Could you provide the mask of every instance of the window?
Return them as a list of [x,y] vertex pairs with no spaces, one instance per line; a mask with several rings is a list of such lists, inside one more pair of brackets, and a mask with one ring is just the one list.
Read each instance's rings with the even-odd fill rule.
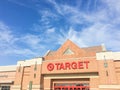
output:
[[65,50],[63,54],[66,55],[70,55],[75,53],[70,49],[69,48]]
[[10,86],[1,86],[1,90],[10,90]]

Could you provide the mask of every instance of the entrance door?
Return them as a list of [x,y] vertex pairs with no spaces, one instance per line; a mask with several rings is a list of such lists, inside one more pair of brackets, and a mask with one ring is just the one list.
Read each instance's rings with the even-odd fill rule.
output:
[[67,84],[69,83],[65,84],[67,83],[58,84],[58,83],[54,85],[54,90],[90,90],[89,87],[88,83],[84,83],[80,84],[77,83],[76,85],[76,83],[72,84],[73,83]]

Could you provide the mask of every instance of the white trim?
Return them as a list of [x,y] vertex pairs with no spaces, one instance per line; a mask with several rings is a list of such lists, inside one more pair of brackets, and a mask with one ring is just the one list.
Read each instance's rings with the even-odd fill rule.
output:
[[8,66],[0,66],[0,72],[5,71],[16,71],[16,65],[12,65]]
[[120,89],[120,85],[99,85],[99,88],[110,89]]
[[84,75],[78,74],[72,74],[66,75],[62,75],[58,74],[60,75],[56,74],[58,75],[46,75],[45,74],[44,79],[64,79],[62,78],[66,79],[70,78],[68,79],[73,78],[99,78],[99,76],[95,74],[89,74],[91,75],[87,74],[82,74]]
[[99,60],[106,60],[104,59],[109,60],[120,60],[120,52],[114,52],[110,51],[108,52],[102,52],[96,53],[96,59]]
[[23,61],[19,61],[17,62],[17,66],[28,66],[35,65],[36,61],[38,65],[39,64],[42,64],[42,58],[34,58],[32,59]]
[[98,78],[100,76],[84,76],[72,77],[67,76],[69,77],[56,77],[52,76],[54,77],[45,77],[45,79],[64,79],[62,78],[66,79],[79,78]]
[[12,85],[11,88],[11,90],[21,90],[21,86],[19,85]]
[[22,86],[18,85],[12,85],[12,88],[20,88]]
[[15,81],[11,80],[5,81],[7,80],[3,81],[0,81],[0,84],[5,83],[13,83]]
[[44,57],[48,55],[50,51],[49,49],[44,55]]
[[90,90],[99,90],[99,88],[90,88]]

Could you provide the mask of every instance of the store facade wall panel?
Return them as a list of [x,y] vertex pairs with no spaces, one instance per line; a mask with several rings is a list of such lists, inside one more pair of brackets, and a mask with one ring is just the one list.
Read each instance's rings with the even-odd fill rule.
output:
[[107,67],[104,66],[105,62],[106,61],[100,60],[98,60],[99,76],[100,78],[100,85],[105,84],[105,85],[108,84],[117,84],[117,80],[116,76],[115,69],[114,65],[113,60],[107,60],[107,65],[108,63]]
[[[30,84],[31,82],[31,86],[38,85],[40,86],[41,80],[40,82],[41,78],[41,69],[42,59],[40,58],[36,58],[34,59],[23,61],[19,61],[17,65],[17,69],[16,74],[15,82],[13,87],[17,86],[15,85],[20,85],[20,89],[25,90],[29,89]],[[40,89],[38,86],[38,90]],[[33,86],[32,89],[34,88]]]
[[90,78],[90,87],[91,89],[90,90],[94,89],[99,90],[98,86],[99,84],[99,77],[97,78]]
[[28,85],[29,85],[30,75],[30,71],[31,67],[30,66],[28,67],[24,67],[23,76],[22,80],[23,78],[22,83],[22,89],[25,90],[26,90]]
[[2,72],[4,71],[0,72],[0,82],[7,81],[14,81],[16,72],[14,71],[10,71],[6,72],[8,71]]
[[15,79],[14,85],[20,85],[21,87],[21,81],[22,83],[23,77],[24,67],[17,67]]
[[36,66],[36,71],[35,69],[35,65],[33,65],[31,66],[30,75],[30,80],[34,82],[32,83],[36,85],[40,84],[41,76],[41,71],[42,73],[41,68],[42,67],[40,63],[39,65]]
[[51,81],[51,79],[44,79],[44,86],[43,90],[51,90],[52,86]]
[[120,83],[120,60],[116,61],[114,61],[115,69],[116,75],[118,82],[119,85]]
[[0,66],[0,90],[4,87],[9,88],[11,89],[9,90],[12,90],[12,87],[14,83],[16,71],[16,65],[11,65],[13,66]]

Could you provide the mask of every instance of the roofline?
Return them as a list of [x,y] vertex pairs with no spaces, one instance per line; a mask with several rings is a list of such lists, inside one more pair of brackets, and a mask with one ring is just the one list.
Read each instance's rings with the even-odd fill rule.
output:
[[48,55],[51,50],[49,50],[42,56],[44,57]]
[[9,65],[7,66],[0,66],[0,71],[4,71],[2,72],[7,71],[16,71],[16,69],[17,65]]

